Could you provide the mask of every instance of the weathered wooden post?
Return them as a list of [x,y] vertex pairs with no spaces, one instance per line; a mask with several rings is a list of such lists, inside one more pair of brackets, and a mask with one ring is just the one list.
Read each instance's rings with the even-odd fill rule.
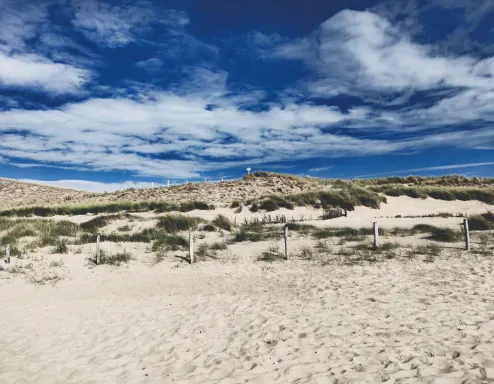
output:
[[96,263],[98,266],[101,262],[100,253],[100,235],[97,235],[96,244]]
[[6,263],[9,264],[10,264],[10,245],[9,243],[6,247]]
[[466,250],[469,251],[470,249],[470,238],[469,229],[468,220],[469,219],[465,218],[463,223],[464,227],[465,242]]
[[285,259],[288,260],[289,260],[288,249],[288,226],[286,225],[284,229],[284,235],[285,253]]
[[378,248],[378,235],[379,237],[378,228],[378,224],[377,222],[373,222],[374,239],[373,248],[376,249]]
[[192,231],[189,231],[189,249],[190,263],[193,264],[194,262],[194,250],[193,239],[193,235]]

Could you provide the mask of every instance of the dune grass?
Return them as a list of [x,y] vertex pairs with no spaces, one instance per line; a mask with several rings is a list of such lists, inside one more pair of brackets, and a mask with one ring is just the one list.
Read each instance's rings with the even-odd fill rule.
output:
[[389,185],[387,186],[381,186],[371,187],[371,191],[382,193],[388,196],[408,196],[414,198],[420,198],[424,199],[430,197],[435,199],[451,201],[458,200],[465,201],[476,200],[484,202],[488,204],[494,204],[494,188],[469,188],[443,187],[439,186],[435,187],[429,187],[415,186],[411,187],[398,185]]
[[231,231],[233,227],[231,222],[230,219],[225,216],[221,214],[219,214],[213,219],[212,224],[217,227],[227,231]]
[[494,230],[494,213],[490,212],[486,213],[472,216],[468,218],[469,225],[469,229],[472,230],[484,231],[489,230]]
[[[131,255],[128,251],[124,251],[113,254],[108,254],[104,249],[100,250],[100,265],[108,265],[119,266],[124,263],[128,263],[131,259]],[[94,264],[94,260],[92,260],[93,262]]]
[[281,251],[279,247],[275,246],[270,246],[267,250],[262,252],[257,259],[258,261],[271,262],[282,260],[286,259],[284,255]]
[[169,233],[175,233],[188,230],[195,229],[197,228],[198,224],[204,222],[204,220],[197,217],[193,217],[181,214],[169,214],[159,218],[157,225],[157,228],[165,231]]
[[118,214],[114,214],[112,215],[98,216],[88,221],[84,222],[79,225],[82,230],[91,232],[95,232],[99,229],[111,223],[112,221],[117,220],[124,218],[124,215]]
[[141,202],[122,202],[88,205],[79,205],[49,206],[43,207],[39,206],[19,208],[0,211],[0,217],[23,217],[36,216],[45,217],[57,215],[77,215],[107,213],[132,212],[137,212],[154,211],[158,213],[169,212],[188,212],[194,210],[211,210],[215,208],[213,205],[198,201],[184,202],[180,204],[170,204],[165,202],[149,201]]

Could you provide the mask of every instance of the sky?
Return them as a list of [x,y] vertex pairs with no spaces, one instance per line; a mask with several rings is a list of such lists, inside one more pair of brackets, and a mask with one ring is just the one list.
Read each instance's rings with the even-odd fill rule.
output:
[[92,191],[110,191],[129,187],[238,178],[251,169],[332,178],[370,177],[414,174],[425,175],[458,174],[494,177],[494,2],[490,0],[346,0],[251,0],[247,1],[215,0],[117,0],[0,0],[0,176]]

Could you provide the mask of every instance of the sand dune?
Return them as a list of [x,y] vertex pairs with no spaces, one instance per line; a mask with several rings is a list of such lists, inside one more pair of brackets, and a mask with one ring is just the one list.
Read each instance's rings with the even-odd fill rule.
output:
[[[133,258],[119,267],[106,265],[95,266],[88,259],[94,256],[94,244],[69,244],[69,254],[52,254],[52,247],[39,248],[23,258],[12,257],[11,264],[0,263],[7,271],[0,271],[0,383],[297,383],[478,383],[494,381],[494,287],[492,233],[486,232],[481,246],[478,234],[472,235],[473,252],[463,251],[463,240],[437,245],[439,255],[429,259],[422,254],[406,255],[418,245],[432,245],[424,234],[403,237],[381,236],[382,242],[398,243],[395,256],[363,260],[346,259],[338,252],[358,245],[356,240],[337,238],[323,239],[329,246],[312,259],[303,260],[300,251],[303,246],[315,247],[316,239],[291,231],[289,244],[291,259],[269,263],[256,260],[257,256],[271,246],[283,246],[281,237],[257,242],[236,242],[221,250],[217,259],[191,265],[184,261],[186,250],[167,252],[158,264],[150,243],[101,243],[106,252],[129,251]],[[442,212],[469,215],[485,212],[492,206],[476,201],[445,201],[391,197],[378,211],[360,206],[346,217],[323,221],[315,219],[322,211],[304,207],[273,212],[313,219],[305,222],[324,227],[369,227],[376,218],[381,227],[408,227],[423,223],[455,228],[463,219],[458,217],[396,218],[396,215],[428,215]],[[159,214],[145,212],[124,216],[100,229],[102,233],[113,232],[125,224],[129,233],[155,227]],[[233,209],[222,207],[212,211],[193,211],[186,214],[210,220],[219,213],[236,218],[238,223],[265,215],[244,210],[236,215]],[[219,231],[198,234],[196,245],[227,240],[229,234]],[[51,217],[80,223],[90,220],[94,215]],[[364,235],[360,245],[371,245],[371,237]]]

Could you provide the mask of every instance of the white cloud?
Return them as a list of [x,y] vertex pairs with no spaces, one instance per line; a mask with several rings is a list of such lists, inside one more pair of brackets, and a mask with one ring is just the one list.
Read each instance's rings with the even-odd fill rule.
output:
[[72,21],[73,25],[81,30],[88,38],[108,47],[120,47],[136,41],[142,33],[148,30],[151,24],[158,23],[172,31],[181,30],[187,25],[189,21],[187,16],[181,12],[170,9],[163,12],[161,8],[154,7],[152,2],[144,0],[134,1],[123,1],[118,5],[112,5],[110,2],[102,0],[73,0],[73,5],[75,9],[74,19]]
[[56,94],[77,92],[81,89],[82,85],[90,79],[90,72],[86,70],[78,68],[65,64],[57,63],[34,54],[26,54],[9,56],[0,53],[0,87],[33,88]]
[[326,167],[322,167],[310,168],[308,171],[310,172],[317,173],[321,172],[334,168],[334,166],[328,166]]
[[158,58],[149,58],[149,59],[141,61],[136,63],[136,66],[141,68],[149,72],[155,72],[160,71],[163,65],[163,61]]
[[426,90],[448,86],[453,87],[472,87],[484,89],[494,89],[494,58],[489,58],[481,60],[470,56],[439,56],[434,54],[431,47],[413,42],[405,32],[392,25],[389,21],[373,13],[344,10],[322,23],[312,36],[280,45],[273,50],[272,55],[289,59],[303,60],[315,70],[320,78],[310,84],[309,89],[316,94],[327,95],[344,92],[348,93],[386,91]]
[[84,180],[64,180],[46,181],[27,179],[20,179],[20,181],[31,183],[46,185],[90,192],[112,192],[132,188],[140,189],[141,188],[149,188],[163,186],[157,183],[147,182],[126,181],[122,182],[108,183]]
[[434,171],[449,170],[470,168],[479,167],[484,167],[494,165],[494,162],[482,162],[480,163],[473,163],[457,164],[427,167],[397,170],[389,172],[381,173],[377,173],[365,175],[356,176],[356,178],[374,177],[379,176],[395,175],[404,173],[415,172]]
[[0,50],[8,53],[14,50],[24,50],[26,47],[25,41],[34,38],[40,26],[46,21],[47,15],[46,8],[49,2],[41,0],[35,3],[31,3],[21,0],[17,1],[13,0],[0,0]]

